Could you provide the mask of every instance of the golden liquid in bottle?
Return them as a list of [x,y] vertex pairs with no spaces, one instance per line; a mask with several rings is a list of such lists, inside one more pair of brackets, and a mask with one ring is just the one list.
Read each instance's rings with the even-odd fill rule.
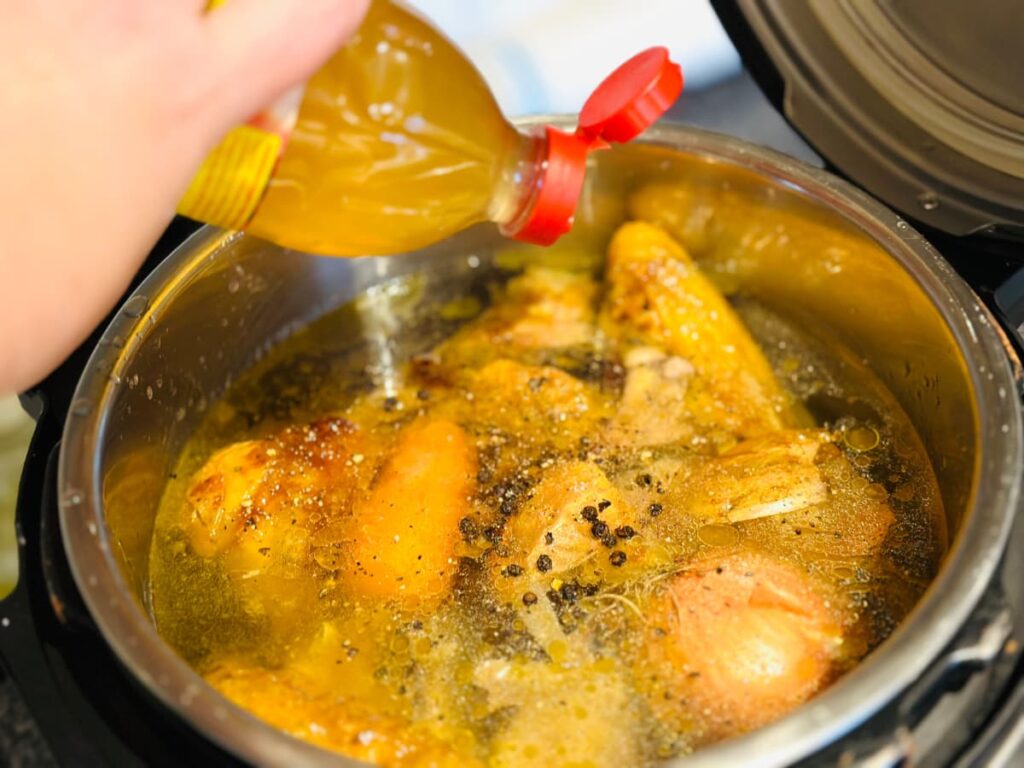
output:
[[533,183],[520,177],[532,168],[537,141],[518,133],[504,118],[486,83],[472,65],[439,32],[391,0],[375,0],[365,21],[355,37],[308,82],[295,129],[248,231],[311,252],[339,255],[401,252],[434,242],[482,220],[510,220],[518,210],[519,195]]

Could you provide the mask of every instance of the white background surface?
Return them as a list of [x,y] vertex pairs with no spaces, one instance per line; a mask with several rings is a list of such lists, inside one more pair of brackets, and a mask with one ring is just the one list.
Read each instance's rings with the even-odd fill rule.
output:
[[448,34],[470,57],[488,80],[506,115],[577,112],[593,88],[614,68],[640,50],[655,45],[666,45],[683,68],[688,91],[699,90],[740,71],[740,60],[707,0],[471,0],[407,0]]

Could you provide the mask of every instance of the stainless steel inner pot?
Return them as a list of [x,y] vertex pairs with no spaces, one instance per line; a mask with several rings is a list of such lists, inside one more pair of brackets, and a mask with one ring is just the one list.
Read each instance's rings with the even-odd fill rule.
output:
[[[569,247],[597,253],[613,227],[625,217],[628,190],[653,180],[675,180],[687,186],[695,204],[727,201],[737,211],[749,211],[747,231],[725,233],[717,227],[713,204],[694,225],[693,252],[713,271],[729,266],[734,284],[783,312],[827,327],[866,361],[900,401],[921,434],[938,475],[953,543],[940,574],[912,615],[867,661],[827,691],[777,724],[678,761],[687,765],[777,766],[801,760],[838,741],[905,695],[941,658],[995,580],[1021,492],[1022,426],[1011,356],[992,318],[965,284],[916,232],[896,215],[851,186],[822,171],[745,142],[680,126],[663,125],[629,146],[596,155]],[[424,251],[392,258],[324,259],[287,251],[247,236],[203,229],[156,269],[122,308],[95,351],[80,381],[66,422],[59,471],[61,529],[73,574],[96,624],[125,667],[155,696],[207,738],[249,763],[283,766],[356,764],[287,736],[239,710],[202,681],[157,635],[144,608],[148,547],[159,496],[176,456],[208,405],[265,349],[323,313],[394,277],[420,272],[426,289],[464,285],[491,272],[494,253],[510,246],[489,227],[479,227]],[[397,328],[369,317],[364,325],[382,360],[395,351],[388,338]]]

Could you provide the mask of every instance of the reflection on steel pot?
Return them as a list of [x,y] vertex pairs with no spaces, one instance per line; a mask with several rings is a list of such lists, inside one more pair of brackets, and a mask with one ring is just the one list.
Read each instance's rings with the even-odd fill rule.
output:
[[[952,545],[936,581],[902,627],[859,667],[813,701],[768,727],[679,761],[688,765],[776,766],[809,759],[831,762],[872,757],[893,765],[912,751],[922,760],[944,761],[968,740],[968,720],[985,712],[1014,659],[1014,621],[1020,621],[1022,581],[1005,559],[1019,502],[1024,441],[1011,352],[984,307],[928,244],[897,216],[833,176],[736,140],[667,125],[648,132],[644,142],[596,157],[575,231],[558,253],[602,249],[613,227],[625,218],[625,194],[650,181],[680,181],[677,230],[704,267],[767,304],[826,327],[868,363],[913,420],[937,472]],[[468,287],[514,256],[492,231],[482,227],[422,252],[385,259],[325,260],[280,250],[250,237],[203,230],[158,268],[123,307],[86,368],[70,410],[60,459],[59,498],[64,545],[78,586],[105,640],[139,681],[197,732],[245,761],[270,765],[346,765],[346,761],[265,726],[224,700],[161,640],[148,617],[146,591],[149,545],[158,503],[177,454],[211,403],[266,349],[325,312],[394,277],[416,274],[425,293]],[[363,326],[374,361],[386,376],[403,319],[368,314]]]

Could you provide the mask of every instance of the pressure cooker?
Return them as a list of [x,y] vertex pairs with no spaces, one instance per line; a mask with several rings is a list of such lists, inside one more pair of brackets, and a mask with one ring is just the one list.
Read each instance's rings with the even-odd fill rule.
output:
[[[678,760],[679,766],[897,765],[1017,765],[1024,759],[1024,687],[1020,648],[1024,635],[1024,431],[1020,332],[1012,292],[1024,259],[1024,59],[1011,30],[1024,28],[1021,9],[1000,2],[1002,15],[975,13],[968,24],[954,25],[958,3],[716,0],[719,15],[769,98],[830,165],[826,171],[741,140],[668,123],[654,127],[636,144],[598,155],[590,171],[573,237],[589,248],[624,218],[627,191],[647,182],[670,180],[701,190],[729,190],[741,206],[846,232],[856,245],[825,260],[811,237],[767,251],[737,276],[743,291],[830,329],[883,380],[912,419],[936,470],[953,541],[937,578],[909,617],[864,663],[818,697],[773,725]],[[17,590],[0,605],[0,652],[59,761],[68,765],[259,764],[347,765],[353,762],[292,739],[230,704],[200,679],[159,637],[145,608],[149,540],[160,494],[184,440],[223,390],[274,343],[368,290],[409,274],[420,275],[426,292],[501,279],[498,233],[481,226],[426,250],[396,257],[330,260],[287,251],[254,238],[178,222],[172,226],[111,318],[52,375],[22,397],[38,424],[23,474],[17,515],[20,573]],[[362,339],[370,355],[390,356],[401,326]],[[1000,65],[970,52],[1001,42]]]

